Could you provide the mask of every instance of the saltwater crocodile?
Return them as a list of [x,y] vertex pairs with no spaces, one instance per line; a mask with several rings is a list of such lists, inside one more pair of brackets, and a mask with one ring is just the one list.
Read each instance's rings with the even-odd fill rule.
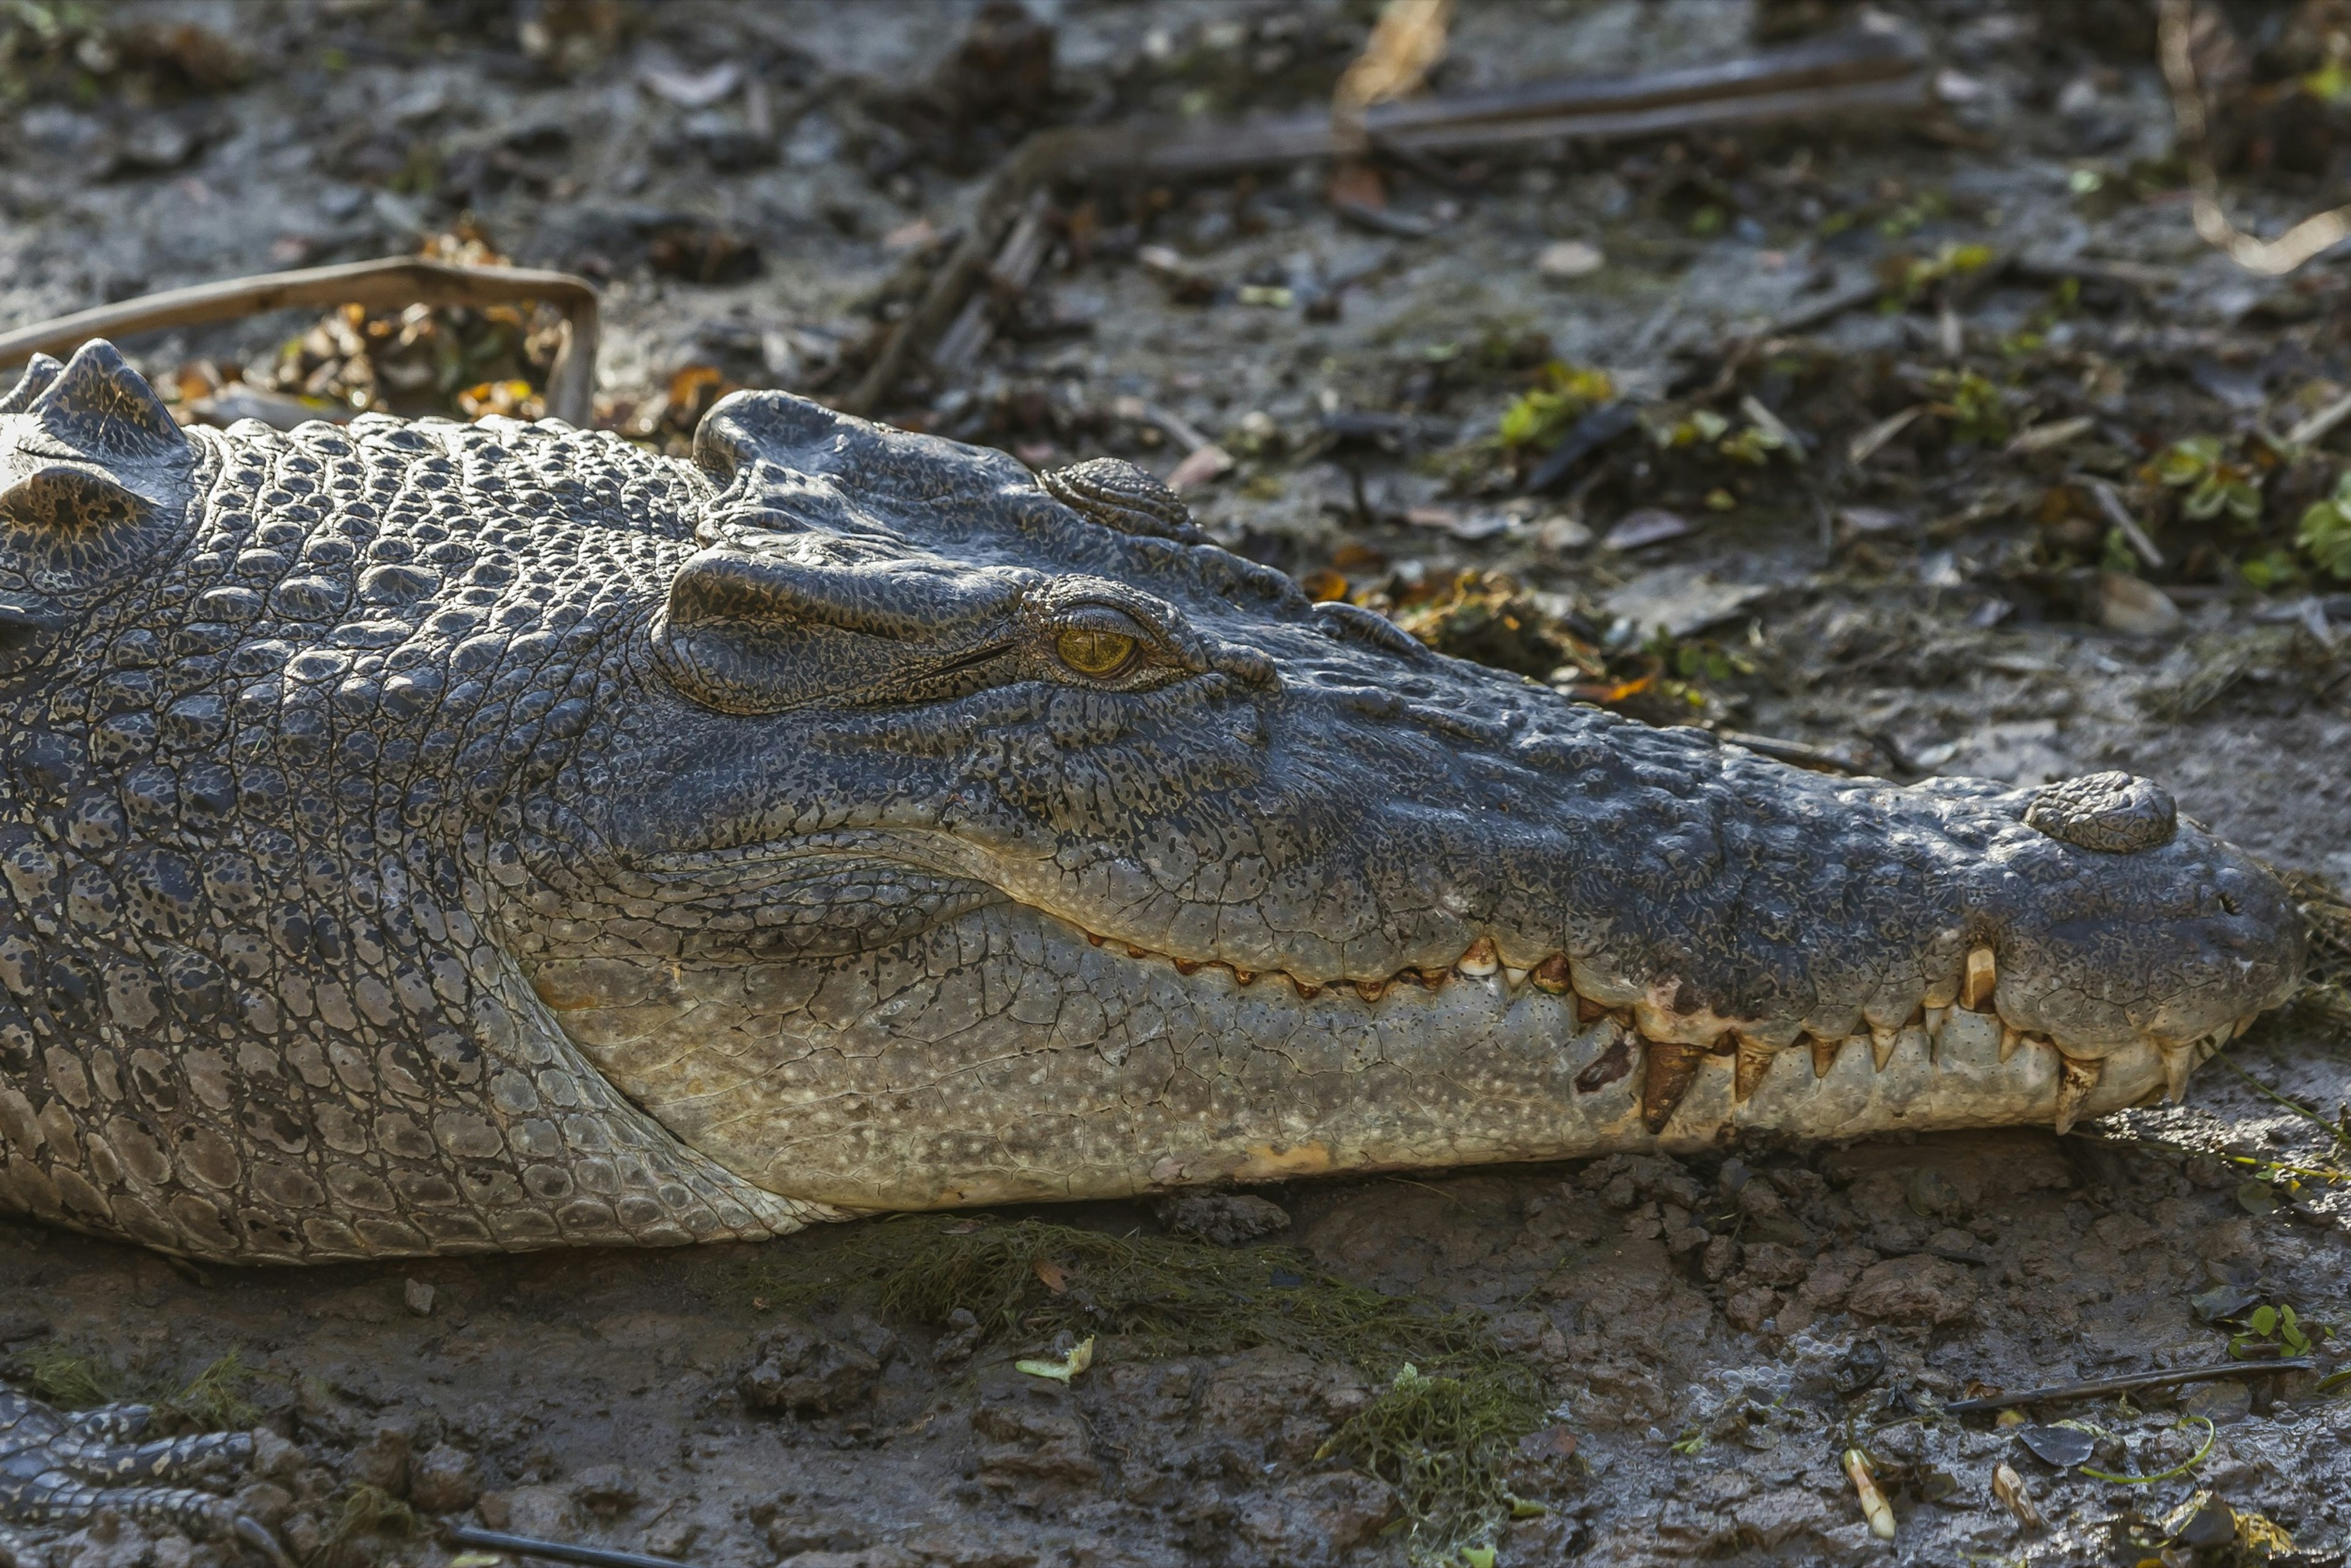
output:
[[770,1236],[845,1212],[1140,1193],[1189,1184],[1706,1145],[1746,1126],[1815,1137],[2084,1116],[2178,1090],[2199,1057],[2296,985],[2303,937],[2279,883],[2141,779],[2108,773],[2041,789],[1836,779],[1770,762],[1698,730],[1645,728],[1514,676],[1437,656],[1366,609],[1311,601],[1288,577],[1215,547],[1143,470],[1105,459],[1037,476],[1006,455],[873,425],[778,392],[737,393],[708,413],[687,463],[557,423],[356,421],[187,432],[108,344],[34,366],[0,405],[0,1206],[194,1258],[265,1262]]

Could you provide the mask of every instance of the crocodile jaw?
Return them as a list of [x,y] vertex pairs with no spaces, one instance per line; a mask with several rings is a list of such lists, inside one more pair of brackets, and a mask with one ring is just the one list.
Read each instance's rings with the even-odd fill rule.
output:
[[928,1208],[1008,1201],[1121,1197],[1178,1185],[1708,1147],[1748,1127],[1811,1139],[2026,1123],[2059,1126],[2165,1093],[2178,1058],[2151,1039],[2117,1048],[2092,1065],[2002,1026],[1996,1013],[1953,1006],[1894,1030],[1772,1051],[1708,1051],[1648,1039],[1635,1019],[1499,966],[1375,988],[1309,988],[1097,943],[1042,911],[1002,904],[962,915],[885,952],[783,964],[660,966],[614,958],[559,958],[536,969],[538,993],[600,1071],[692,1147],[772,1192],[854,1208]]

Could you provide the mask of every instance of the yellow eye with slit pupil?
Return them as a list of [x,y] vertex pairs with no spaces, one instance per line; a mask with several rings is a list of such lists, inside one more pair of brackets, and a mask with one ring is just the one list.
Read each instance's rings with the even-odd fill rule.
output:
[[1097,628],[1081,626],[1063,629],[1057,637],[1056,653],[1062,663],[1076,673],[1093,678],[1105,678],[1122,672],[1133,659],[1136,647],[1135,637]]

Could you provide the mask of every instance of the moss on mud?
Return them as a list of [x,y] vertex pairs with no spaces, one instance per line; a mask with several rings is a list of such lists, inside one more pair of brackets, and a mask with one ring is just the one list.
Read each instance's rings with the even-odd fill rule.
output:
[[192,1431],[234,1430],[256,1425],[260,1413],[246,1396],[256,1375],[235,1350],[207,1364],[183,1382],[165,1373],[134,1374],[111,1362],[80,1354],[63,1342],[47,1339],[19,1354],[8,1374],[31,1395],[57,1408],[76,1411],[122,1401],[152,1404]]
[[1321,1270],[1297,1249],[1272,1246],[1229,1248],[1179,1238],[1113,1234],[1027,1218],[1015,1221],[909,1216],[862,1224],[831,1243],[795,1253],[788,1273],[763,1259],[751,1284],[764,1301],[794,1310],[854,1300],[889,1316],[937,1327],[959,1308],[973,1312],[987,1340],[1071,1334],[1115,1336],[1099,1358],[1217,1354],[1272,1346],[1352,1366],[1384,1390],[1336,1430],[1317,1458],[1343,1459],[1395,1486],[1406,1552],[1417,1562],[1455,1560],[1463,1547],[1492,1543],[1510,1516],[1511,1499],[1502,1478],[1516,1441],[1543,1424],[1545,1405],[1536,1375],[1495,1345],[1481,1313],[1415,1297],[1388,1295]]

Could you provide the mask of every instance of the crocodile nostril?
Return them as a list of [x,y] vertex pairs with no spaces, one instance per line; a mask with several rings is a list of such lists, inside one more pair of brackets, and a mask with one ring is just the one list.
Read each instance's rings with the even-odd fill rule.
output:
[[2177,831],[2177,806],[2168,791],[2153,781],[2119,771],[2107,771],[2058,782],[2041,790],[2027,809],[2023,819],[2029,825],[2064,842],[2096,851],[2122,853],[2157,848],[2171,841]]

